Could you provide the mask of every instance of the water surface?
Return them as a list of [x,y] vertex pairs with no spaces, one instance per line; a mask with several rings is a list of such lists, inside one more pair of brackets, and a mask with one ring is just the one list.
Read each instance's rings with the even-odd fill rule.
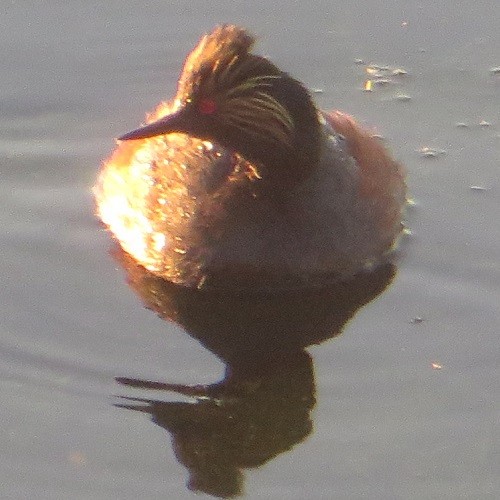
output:
[[[1,262],[0,385],[2,393],[1,497],[11,498],[192,498],[188,485],[223,496],[234,480],[249,498],[497,498],[500,493],[500,350],[498,338],[500,305],[500,186],[497,178],[500,159],[500,78],[489,70],[500,65],[500,10],[496,2],[374,2],[357,6],[338,2],[172,2],[5,2],[0,21],[0,76]],[[358,311],[339,337],[335,335],[352,311],[339,316],[330,312],[342,310],[337,296],[314,297],[284,326],[284,304],[268,309],[265,318],[280,318],[274,331],[301,340],[306,330],[321,344],[293,357],[275,360],[276,369],[255,389],[250,368],[224,349],[234,316],[230,302],[226,322],[223,303],[216,316],[200,316],[186,296],[173,302],[183,314],[174,318],[165,304],[155,304],[163,319],[143,307],[144,291],[157,290],[147,276],[124,270],[108,236],[93,216],[92,187],[101,161],[113,150],[113,138],[139,124],[146,112],[173,93],[183,58],[201,34],[222,21],[245,24],[261,38],[257,48],[310,87],[322,108],[336,107],[353,114],[385,136],[408,170],[408,183],[416,204],[407,217],[413,233],[405,244],[397,274],[381,296]],[[363,93],[369,62],[409,72]],[[189,462],[203,448],[218,469],[193,476],[206,462]],[[144,380],[174,384],[155,391],[144,388]],[[230,411],[216,411],[205,397],[223,400]],[[238,415],[240,426],[228,428],[228,415]],[[266,332],[255,315],[252,332]],[[207,383],[207,393],[185,388]],[[228,469],[215,483],[202,481]]]

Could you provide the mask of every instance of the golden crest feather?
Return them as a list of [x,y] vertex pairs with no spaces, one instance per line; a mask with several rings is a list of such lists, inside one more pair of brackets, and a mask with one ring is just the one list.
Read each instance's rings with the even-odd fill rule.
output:
[[223,25],[218,27],[210,33],[203,36],[199,43],[187,57],[183,69],[179,82],[179,93],[185,95],[189,94],[192,90],[193,85],[200,76],[208,77],[207,71],[215,75],[229,68],[240,58],[248,54],[255,41],[254,37],[249,34],[245,29],[231,25]]

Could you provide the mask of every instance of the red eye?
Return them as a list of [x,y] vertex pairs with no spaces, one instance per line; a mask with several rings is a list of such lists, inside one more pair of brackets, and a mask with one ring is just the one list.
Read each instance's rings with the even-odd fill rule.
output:
[[200,113],[206,115],[210,115],[216,112],[217,108],[216,102],[214,100],[210,99],[203,99],[198,103],[198,108]]

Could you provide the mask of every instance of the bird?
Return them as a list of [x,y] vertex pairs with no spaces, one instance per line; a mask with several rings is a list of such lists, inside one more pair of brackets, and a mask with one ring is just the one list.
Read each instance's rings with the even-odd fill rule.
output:
[[119,137],[117,149],[102,165],[94,191],[99,216],[125,250],[141,265],[158,276],[181,286],[202,289],[284,289],[322,286],[344,280],[385,263],[394,253],[404,229],[403,219],[406,201],[405,172],[379,138],[349,115],[337,110],[326,112],[319,109],[306,86],[266,58],[254,52],[255,37],[244,27],[224,24],[204,35],[185,60],[174,99],[160,104],[141,127]]

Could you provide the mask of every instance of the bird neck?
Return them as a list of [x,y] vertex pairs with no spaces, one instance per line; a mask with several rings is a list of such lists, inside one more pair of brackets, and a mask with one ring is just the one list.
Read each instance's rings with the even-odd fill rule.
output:
[[288,189],[304,180],[316,167],[320,161],[322,138],[322,129],[318,117],[318,111],[308,91],[302,84],[283,72],[283,78],[279,79],[277,83],[269,92],[287,109],[294,123],[294,134],[290,145],[284,144],[280,147],[275,144],[266,144],[265,140],[257,144],[250,142],[244,145],[241,151],[248,160],[256,163],[261,177],[261,182],[276,191],[280,188]]

